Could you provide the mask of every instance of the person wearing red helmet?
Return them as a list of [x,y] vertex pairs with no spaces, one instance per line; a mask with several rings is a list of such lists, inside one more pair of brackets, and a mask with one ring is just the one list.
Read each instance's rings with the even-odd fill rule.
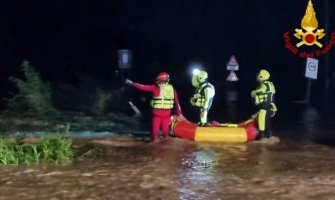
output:
[[151,103],[153,117],[152,120],[152,125],[151,140],[152,142],[156,141],[159,137],[159,132],[162,128],[163,137],[166,138],[169,136],[169,128],[170,120],[172,113],[172,109],[174,108],[177,116],[181,115],[181,109],[177,93],[171,84],[169,84],[169,74],[165,72],[160,72],[156,78],[156,83],[149,85],[145,85],[138,83],[136,83],[128,79],[126,79],[125,83],[132,86],[141,91],[151,92],[153,96]]

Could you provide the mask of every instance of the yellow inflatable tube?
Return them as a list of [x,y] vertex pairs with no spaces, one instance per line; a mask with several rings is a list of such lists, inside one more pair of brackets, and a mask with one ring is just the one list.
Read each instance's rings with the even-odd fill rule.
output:
[[171,128],[173,132],[176,137],[188,139],[194,141],[220,142],[237,143],[244,143],[255,140],[258,133],[256,126],[254,124],[253,120],[249,120],[245,122],[242,122],[238,124],[220,124],[207,127],[200,127],[182,117],[177,117],[173,116],[171,123]]

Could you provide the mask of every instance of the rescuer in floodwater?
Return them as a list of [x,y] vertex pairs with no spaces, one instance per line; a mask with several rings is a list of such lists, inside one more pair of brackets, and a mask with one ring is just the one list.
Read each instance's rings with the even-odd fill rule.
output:
[[251,91],[251,96],[253,99],[258,111],[256,115],[254,117],[257,121],[259,130],[258,139],[260,140],[264,138],[269,138],[271,137],[270,128],[270,120],[275,114],[277,110],[276,106],[274,103],[275,93],[275,88],[273,83],[269,80],[270,76],[270,74],[267,70],[263,69],[261,69],[257,75],[257,81],[259,82],[259,86],[255,89]]
[[190,101],[192,105],[198,107],[200,110],[200,121],[197,126],[206,126],[207,124],[207,118],[210,107],[211,108],[214,96],[215,96],[215,90],[214,86],[210,83],[208,81],[208,73],[205,71],[200,71],[199,73],[195,73],[192,78],[192,84],[196,89],[195,93],[191,99]]
[[152,118],[152,123],[151,140],[152,142],[156,141],[159,137],[159,131],[162,130],[163,136],[166,139],[169,135],[169,129],[170,119],[172,114],[172,110],[175,106],[175,111],[177,116],[180,116],[182,114],[177,93],[171,84],[169,84],[169,78],[170,80],[169,74],[165,72],[160,72],[156,78],[156,83],[149,85],[144,85],[137,83],[135,83],[128,79],[126,79],[125,83],[134,87],[141,91],[152,92],[153,96],[151,103],[153,117]]

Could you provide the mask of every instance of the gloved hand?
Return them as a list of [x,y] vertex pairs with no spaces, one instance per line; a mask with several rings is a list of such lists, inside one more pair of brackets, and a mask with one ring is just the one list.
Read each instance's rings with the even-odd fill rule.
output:
[[194,106],[196,102],[196,100],[193,96],[191,99],[190,97],[190,101],[191,105],[193,105]]
[[275,104],[274,103],[271,103],[270,107],[271,105],[270,111],[271,109],[270,116],[273,117],[274,117],[277,111],[277,108]]
[[192,98],[190,100],[191,105],[195,106],[195,105],[197,101],[199,97],[200,99],[200,94],[194,94]]
[[130,85],[134,84],[133,83],[131,80],[127,79],[125,80],[125,84]]

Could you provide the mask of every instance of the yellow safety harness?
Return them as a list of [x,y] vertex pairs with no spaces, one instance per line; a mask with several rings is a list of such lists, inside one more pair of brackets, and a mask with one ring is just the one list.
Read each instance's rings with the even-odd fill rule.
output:
[[207,82],[203,84],[196,90],[194,97],[194,105],[198,107],[204,107],[206,102],[205,89],[209,88],[214,91],[214,86]]
[[[270,81],[265,81],[260,84],[262,84],[259,89],[256,89],[255,96],[255,104],[257,105],[261,103],[266,103],[264,102],[271,104],[273,102],[273,98],[275,93],[275,89],[273,83]],[[263,89],[265,86],[265,90]]]

